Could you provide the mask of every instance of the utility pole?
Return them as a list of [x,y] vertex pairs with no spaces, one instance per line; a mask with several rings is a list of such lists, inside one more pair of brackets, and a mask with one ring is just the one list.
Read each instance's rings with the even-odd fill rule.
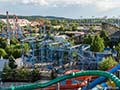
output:
[[10,45],[10,28],[9,19],[8,10],[6,13],[7,19],[6,17],[7,25],[7,44]]

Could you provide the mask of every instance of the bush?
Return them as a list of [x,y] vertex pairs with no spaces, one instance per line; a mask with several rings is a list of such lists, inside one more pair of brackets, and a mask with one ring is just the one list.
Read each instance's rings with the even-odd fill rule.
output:
[[3,38],[0,38],[0,48],[6,49],[5,48],[7,45],[7,40]]
[[118,64],[113,57],[110,56],[110,57],[105,58],[104,60],[99,63],[99,66],[100,70],[106,70],[111,68]]
[[14,57],[11,55],[9,58],[9,67],[12,69],[18,68],[17,67]]
[[17,69],[12,69],[8,66],[10,65],[5,65],[2,75],[2,81],[7,82],[28,82],[29,81],[34,82],[40,80],[41,76],[40,78],[40,73],[38,68],[36,68],[32,70],[29,69],[24,67]]
[[13,38],[9,41],[11,42],[9,43],[14,45],[19,43],[19,41],[15,38]]
[[115,48],[115,50],[117,51],[119,58],[120,56],[120,42]]
[[7,54],[5,50],[1,48],[0,49],[0,57],[3,56],[1,57],[5,57]]
[[12,71],[10,67],[8,66],[10,65],[5,64],[5,66],[3,70],[2,77],[2,81],[7,80],[10,78],[11,78],[11,71]]
[[21,56],[22,50],[20,46],[20,44],[15,44],[17,45],[11,45],[6,47],[5,49],[8,54],[9,55],[13,55],[14,58],[19,58]]

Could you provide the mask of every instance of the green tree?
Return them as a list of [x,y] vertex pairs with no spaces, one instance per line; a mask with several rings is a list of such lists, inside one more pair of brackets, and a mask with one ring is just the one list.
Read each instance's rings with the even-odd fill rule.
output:
[[0,22],[0,32],[2,30],[5,25],[5,23],[4,22]]
[[14,45],[9,45],[5,48],[5,52],[6,51],[8,55],[13,55],[14,49]]
[[106,30],[101,30],[100,33],[100,37],[104,39],[104,45],[107,47],[109,43],[110,40],[109,39],[108,34]]
[[17,65],[16,65],[14,57],[11,55],[9,58],[9,66],[12,70],[13,69],[17,68]]
[[[12,45],[14,44],[7,46],[5,49],[5,50],[8,54],[9,55],[13,55],[14,58],[19,58],[21,56],[22,48],[21,50],[21,45],[20,44]],[[29,48],[27,44],[24,44],[24,47],[25,53],[28,52],[28,48]]]
[[1,48],[5,49],[7,45],[7,40],[3,38],[0,38],[0,48]]
[[90,32],[94,32],[95,31],[95,27],[93,26],[92,25],[89,29]]
[[104,45],[104,41],[98,34],[96,35],[95,36],[92,43],[91,47],[92,51],[97,52],[102,52],[103,51],[105,46]]
[[120,56],[120,43],[118,43],[118,44],[115,48],[115,50],[117,51],[119,58]]
[[40,80],[40,73],[38,68],[34,68],[36,69],[33,69],[31,73],[32,77],[32,80],[35,81]]
[[58,21],[56,19],[52,19],[54,20],[51,20],[51,24],[53,25],[57,25]]
[[14,45],[21,43],[15,38],[11,38],[10,43]]
[[8,64],[5,64],[2,74],[2,81],[3,81],[11,79],[12,75],[11,76],[11,71],[12,71]]
[[29,80],[27,79],[30,77],[28,77],[30,73],[28,69],[24,67],[23,67],[19,69],[18,72],[18,80],[23,81]]
[[44,21],[44,25],[49,25],[51,24],[47,21]]
[[63,26],[59,28],[59,31],[64,31],[65,30]]
[[15,49],[12,55],[15,57],[13,58],[17,58],[21,57],[21,54],[22,50],[20,49]]
[[77,52],[72,52],[72,56],[75,57],[77,56]]
[[70,27],[72,27],[72,31],[78,30],[77,29],[77,25],[74,24]]
[[0,31],[1,31],[3,27],[2,23],[0,23]]
[[67,28],[68,31],[72,31],[72,27],[70,26],[71,27]]
[[84,44],[88,44],[91,45],[93,41],[93,35],[92,37],[90,33],[89,35],[88,35],[83,38],[83,42]]
[[5,57],[7,54],[5,50],[1,48],[0,49],[0,57]]
[[21,47],[21,45],[19,44],[13,45],[13,48],[16,49],[20,49]]
[[99,62],[99,68],[102,70],[106,70],[111,68],[118,64],[113,57],[110,56],[110,57],[105,58],[103,61]]

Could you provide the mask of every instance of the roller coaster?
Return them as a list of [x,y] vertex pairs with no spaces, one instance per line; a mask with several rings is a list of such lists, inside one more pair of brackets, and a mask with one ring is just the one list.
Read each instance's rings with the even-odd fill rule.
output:
[[[59,82],[64,80],[69,79],[76,77],[85,76],[103,76],[96,79],[89,84],[89,88],[99,88],[95,85],[102,83],[107,78],[111,79],[119,89],[120,87],[120,79],[118,78],[114,75],[111,73],[118,71],[116,70],[120,68],[120,65],[119,65],[115,67],[111,70],[107,72],[96,70],[98,61],[96,61],[96,59],[91,55],[87,56],[86,57],[84,53],[88,53],[88,54],[92,53],[88,50],[90,47],[90,45],[80,45],[70,46],[72,45],[68,42],[56,42],[54,36],[54,34],[48,34],[53,32],[51,26],[49,32],[48,31],[45,26],[41,27],[40,28],[40,37],[33,37],[29,36],[23,39],[22,36],[21,29],[19,28],[14,32],[14,37],[19,38],[17,39],[22,38],[20,41],[21,41],[22,53],[22,57],[24,61],[24,63],[25,65],[28,61],[34,68],[35,63],[51,62],[58,64],[59,67],[58,70],[61,68],[60,66],[65,66],[65,64],[69,63],[70,65],[70,70],[71,68],[73,63],[76,62],[80,65],[79,66],[78,68],[81,70],[89,70],[87,71],[73,72],[69,74],[64,75],[45,83],[35,83],[26,85],[16,86],[4,87],[0,89],[3,90],[34,90],[36,89],[48,87]],[[23,46],[24,42],[25,42],[29,43],[30,47],[30,52],[26,55],[24,52],[24,48]],[[8,29],[7,38],[10,39],[10,34],[11,36],[8,19],[9,18],[7,15],[7,19],[8,25],[7,24]],[[82,87],[82,90],[87,90],[87,86],[83,86],[85,87]],[[17,18],[15,21],[15,25],[15,26],[19,27],[18,25],[16,22],[17,22]],[[24,58],[27,56],[27,59]],[[13,17],[15,18],[17,17]],[[80,85],[79,87],[81,87]],[[21,36],[18,36],[19,35]],[[51,35],[53,36],[50,36]],[[89,51],[86,51],[87,50]],[[88,67],[85,67],[86,66]]]
[[[89,68],[94,69],[92,68],[96,69],[97,67],[97,62],[94,57],[93,58],[90,54],[89,57],[88,56],[84,56],[84,54],[85,52],[89,54],[91,53],[90,52],[86,52],[90,47],[90,45],[78,45],[72,46],[69,42],[65,41],[66,42],[61,42],[55,41],[55,38],[53,34],[48,34],[48,31],[44,25],[43,28],[40,28],[40,33],[41,37],[37,38],[39,37],[28,37],[22,40],[21,41],[23,46],[24,42],[28,42],[30,46],[31,49],[30,50],[29,54],[27,56],[28,58],[26,60],[24,59],[26,56],[24,53],[24,48],[22,49],[23,51],[22,57],[24,61],[24,63],[25,63],[29,62],[33,67],[35,63],[52,62],[53,64],[53,62],[59,65],[56,66],[65,66],[63,65],[67,63],[71,63],[75,62],[75,60],[79,61],[79,64],[83,65],[78,68],[81,69],[91,69]],[[84,68],[84,65],[87,64],[87,68]],[[53,29],[49,29],[49,33],[53,31],[50,31]],[[76,54],[75,56],[72,54]]]

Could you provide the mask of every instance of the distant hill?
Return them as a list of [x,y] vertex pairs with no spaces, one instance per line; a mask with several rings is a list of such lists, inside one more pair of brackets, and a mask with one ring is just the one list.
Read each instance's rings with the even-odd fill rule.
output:
[[[30,20],[41,19],[65,19],[69,20],[70,18],[59,17],[51,16],[17,16],[18,18],[23,19],[23,18],[26,19]],[[3,18],[1,19],[6,19],[6,15],[0,15],[0,19]],[[11,18],[13,18],[13,16],[11,15],[8,16]]]

